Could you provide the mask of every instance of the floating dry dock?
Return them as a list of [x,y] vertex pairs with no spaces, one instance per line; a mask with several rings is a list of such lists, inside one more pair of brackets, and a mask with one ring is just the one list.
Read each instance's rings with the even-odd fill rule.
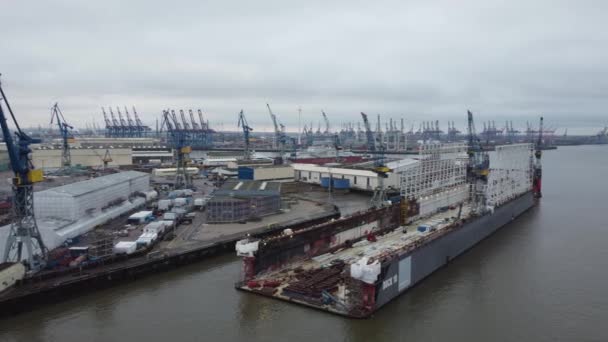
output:
[[[498,148],[491,156],[490,170],[485,179],[486,186],[479,188],[461,175],[470,171],[466,167],[462,170],[461,156],[458,150],[432,152],[430,156],[422,158],[423,162],[419,170],[403,177],[402,191],[418,192],[418,196],[403,197],[401,202],[370,210],[298,231],[286,230],[271,236],[241,240],[236,245],[237,254],[243,257],[243,277],[235,286],[239,289],[351,317],[366,317],[474,245],[519,216],[536,203],[538,181],[530,145],[513,145]],[[445,186],[439,187],[428,178],[441,178]],[[432,168],[439,165],[438,171]]]

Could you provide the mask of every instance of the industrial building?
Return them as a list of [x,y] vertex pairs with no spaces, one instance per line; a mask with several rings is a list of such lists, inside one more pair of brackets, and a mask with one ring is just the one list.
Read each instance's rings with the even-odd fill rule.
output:
[[258,166],[254,167],[250,166],[240,166],[238,169],[238,178],[241,180],[293,180],[294,174],[294,169],[289,165],[271,165],[267,166]]
[[[132,153],[131,148],[71,148],[70,150],[72,165],[80,165],[86,167],[98,167],[104,164],[103,159],[108,149],[112,160],[107,165],[112,167],[128,165],[132,165]],[[62,167],[62,149],[45,147],[41,145],[36,146],[32,145],[32,162],[35,167],[41,169],[56,169]],[[9,159],[5,144],[0,144],[0,171],[4,171],[9,169]]]
[[[84,181],[69,184],[34,193],[35,215],[41,235],[45,245],[49,249],[53,249],[59,246],[67,240],[81,235],[97,227],[146,203],[145,195],[149,192],[149,174],[135,171],[128,171],[108,175]],[[0,227],[0,240],[5,241],[10,227]],[[0,244],[0,253],[4,252],[4,244]]]
[[220,223],[241,222],[258,218],[275,213],[279,212],[281,208],[281,198],[280,193],[281,187],[281,183],[277,182],[253,181],[227,181],[220,189],[216,190],[213,196],[207,204],[207,221],[211,223]]
[[[326,187],[329,187],[329,180],[332,179],[332,186],[336,188],[349,189],[367,191],[374,191],[378,185],[378,174],[372,170],[372,165],[358,166],[320,166],[312,164],[292,164],[294,171],[294,180],[302,182],[316,184]],[[419,165],[420,161],[416,159],[409,158],[386,163],[386,165],[391,171],[384,180],[384,186],[388,188],[400,189],[400,174]]]
[[172,163],[174,156],[174,152],[172,148],[165,146],[140,146],[132,148],[132,161],[134,165],[141,164],[155,164]]
[[[140,138],[134,137],[130,138],[126,137],[121,138],[93,137],[78,137],[75,141],[70,143],[70,147],[97,147],[101,146],[106,147],[135,147],[159,145],[160,143],[160,139],[151,137],[144,137]],[[61,139],[53,139],[52,142],[57,145],[61,144]]]
[[34,193],[34,200],[36,204],[35,211],[37,219],[52,218],[59,218],[67,220],[77,220],[81,217],[102,213],[114,201],[119,199],[126,200],[137,192],[146,193],[149,189],[149,174],[135,171],[128,171],[104,176],[85,181],[73,183]]
[[[103,159],[107,150],[112,160],[108,162],[108,166],[112,167],[132,165],[132,152],[131,148],[71,148],[70,151],[72,165],[80,165],[86,167],[99,167],[104,165]],[[50,148],[40,147],[32,150],[32,162],[37,168],[46,169],[52,169],[61,168],[62,156],[62,149],[58,148]]]

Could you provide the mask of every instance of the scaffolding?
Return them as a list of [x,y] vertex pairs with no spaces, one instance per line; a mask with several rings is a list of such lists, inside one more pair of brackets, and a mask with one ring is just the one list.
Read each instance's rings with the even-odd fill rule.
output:
[[217,196],[208,202],[206,207],[207,217],[207,221],[211,223],[228,223],[245,221],[255,219],[278,212],[281,208],[281,199],[279,194],[272,195],[246,196],[235,197],[225,196]]
[[466,181],[466,169],[467,165],[466,148],[466,144],[462,143],[450,143],[448,144],[424,144],[420,146],[419,157],[420,163],[415,167],[408,169],[401,173],[401,197],[408,199],[418,199],[425,196],[429,196],[446,190],[464,185]]
[[532,166],[533,156],[533,144],[516,144],[510,145],[496,146],[496,150],[490,153],[490,170],[488,178],[488,183],[486,192],[487,204],[492,207],[500,205],[532,189],[532,182],[533,170]]

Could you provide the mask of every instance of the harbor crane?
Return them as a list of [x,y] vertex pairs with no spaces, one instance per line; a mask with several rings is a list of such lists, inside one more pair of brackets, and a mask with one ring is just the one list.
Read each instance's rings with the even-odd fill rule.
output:
[[283,158],[285,153],[285,147],[287,138],[284,131],[285,126],[279,123],[277,117],[272,111],[268,103],[267,102],[267,106],[271,118],[273,123],[275,134],[273,142],[273,148],[279,148],[281,158]]
[[367,145],[368,152],[374,153],[374,167],[372,171],[377,174],[377,181],[378,185],[375,190],[371,202],[372,206],[378,208],[384,206],[387,202],[386,189],[384,185],[384,179],[388,177],[388,173],[393,171],[385,165],[384,154],[385,147],[381,140],[381,136],[375,139],[367,116],[365,113],[361,112],[366,133]]
[[250,160],[251,158],[250,143],[250,131],[254,130],[249,126],[244,114],[244,110],[240,110],[239,117],[238,121],[237,126],[242,128],[244,137],[245,148],[244,153],[245,160]]
[[339,134],[334,134],[333,139],[333,143],[336,155],[336,159],[335,161],[336,163],[340,163],[341,162],[340,155],[340,150],[342,149],[341,144],[340,138]]
[[325,124],[325,129],[324,133],[327,134],[331,133],[330,132],[330,124],[327,116],[325,112],[323,111],[322,110],[322,114]]
[[468,147],[467,152],[468,156],[467,177],[471,186],[472,210],[474,213],[481,214],[486,210],[486,192],[489,172],[490,170],[489,166],[490,162],[488,153],[484,150],[480,139],[477,135],[474,122],[472,111],[467,111],[467,121]]
[[58,126],[62,139],[62,168],[71,168],[71,156],[69,143],[73,140],[73,136],[70,132],[73,128],[73,126],[69,125],[66,121],[57,103],[55,103],[51,110],[51,119],[50,123],[53,124],[54,120]]
[[[16,119],[12,109],[0,84],[0,125],[8,153],[11,167],[14,174],[12,179],[13,201],[13,220],[5,247],[2,262],[23,262],[30,272],[35,272],[45,267],[48,251],[44,244],[35,219],[34,208],[33,184],[43,180],[42,170],[35,169],[31,161],[31,152],[30,144],[41,143],[40,139],[32,138],[22,131]],[[2,103],[5,105],[16,128],[14,135],[9,128]]]
[[167,129],[170,139],[169,143],[175,149],[176,173],[174,189],[187,189],[192,187],[192,183],[190,175],[187,172],[187,168],[189,161],[189,155],[192,150],[191,146],[186,144],[186,139],[185,132],[175,128],[179,125],[176,117],[174,111],[170,114],[168,109],[163,112],[163,124]]

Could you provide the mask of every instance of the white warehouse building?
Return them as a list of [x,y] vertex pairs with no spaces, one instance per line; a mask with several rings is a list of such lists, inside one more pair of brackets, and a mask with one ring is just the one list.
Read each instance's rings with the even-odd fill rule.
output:
[[77,220],[82,217],[89,215],[95,215],[99,214],[113,201],[120,199],[127,200],[132,193],[139,192],[146,193],[149,189],[149,175],[143,172],[131,171],[127,171],[108,175],[45,190],[34,193],[35,211],[36,217],[40,219],[49,218],[59,218],[65,220]]
[[[310,164],[292,164],[294,171],[294,179],[297,181],[314,184],[324,185],[324,180],[330,178],[334,180],[334,185],[338,179],[347,180],[348,188],[357,190],[370,191],[374,191],[378,184],[378,174],[371,170],[371,165],[368,169],[363,167],[321,166]],[[409,158],[390,162],[385,165],[392,170],[384,180],[384,186],[388,188],[400,189],[400,174],[410,169],[417,167],[420,162],[416,159]]]
[[[136,193],[146,194],[149,190],[149,174],[135,171],[127,171],[69,184],[34,193],[34,207],[37,223],[45,246],[51,250],[59,246],[67,239],[73,238],[83,234],[98,226],[145,204],[147,199],[142,196],[131,196]],[[0,241],[6,241],[11,226],[0,227]],[[4,243],[0,242],[0,256],[5,247]]]

